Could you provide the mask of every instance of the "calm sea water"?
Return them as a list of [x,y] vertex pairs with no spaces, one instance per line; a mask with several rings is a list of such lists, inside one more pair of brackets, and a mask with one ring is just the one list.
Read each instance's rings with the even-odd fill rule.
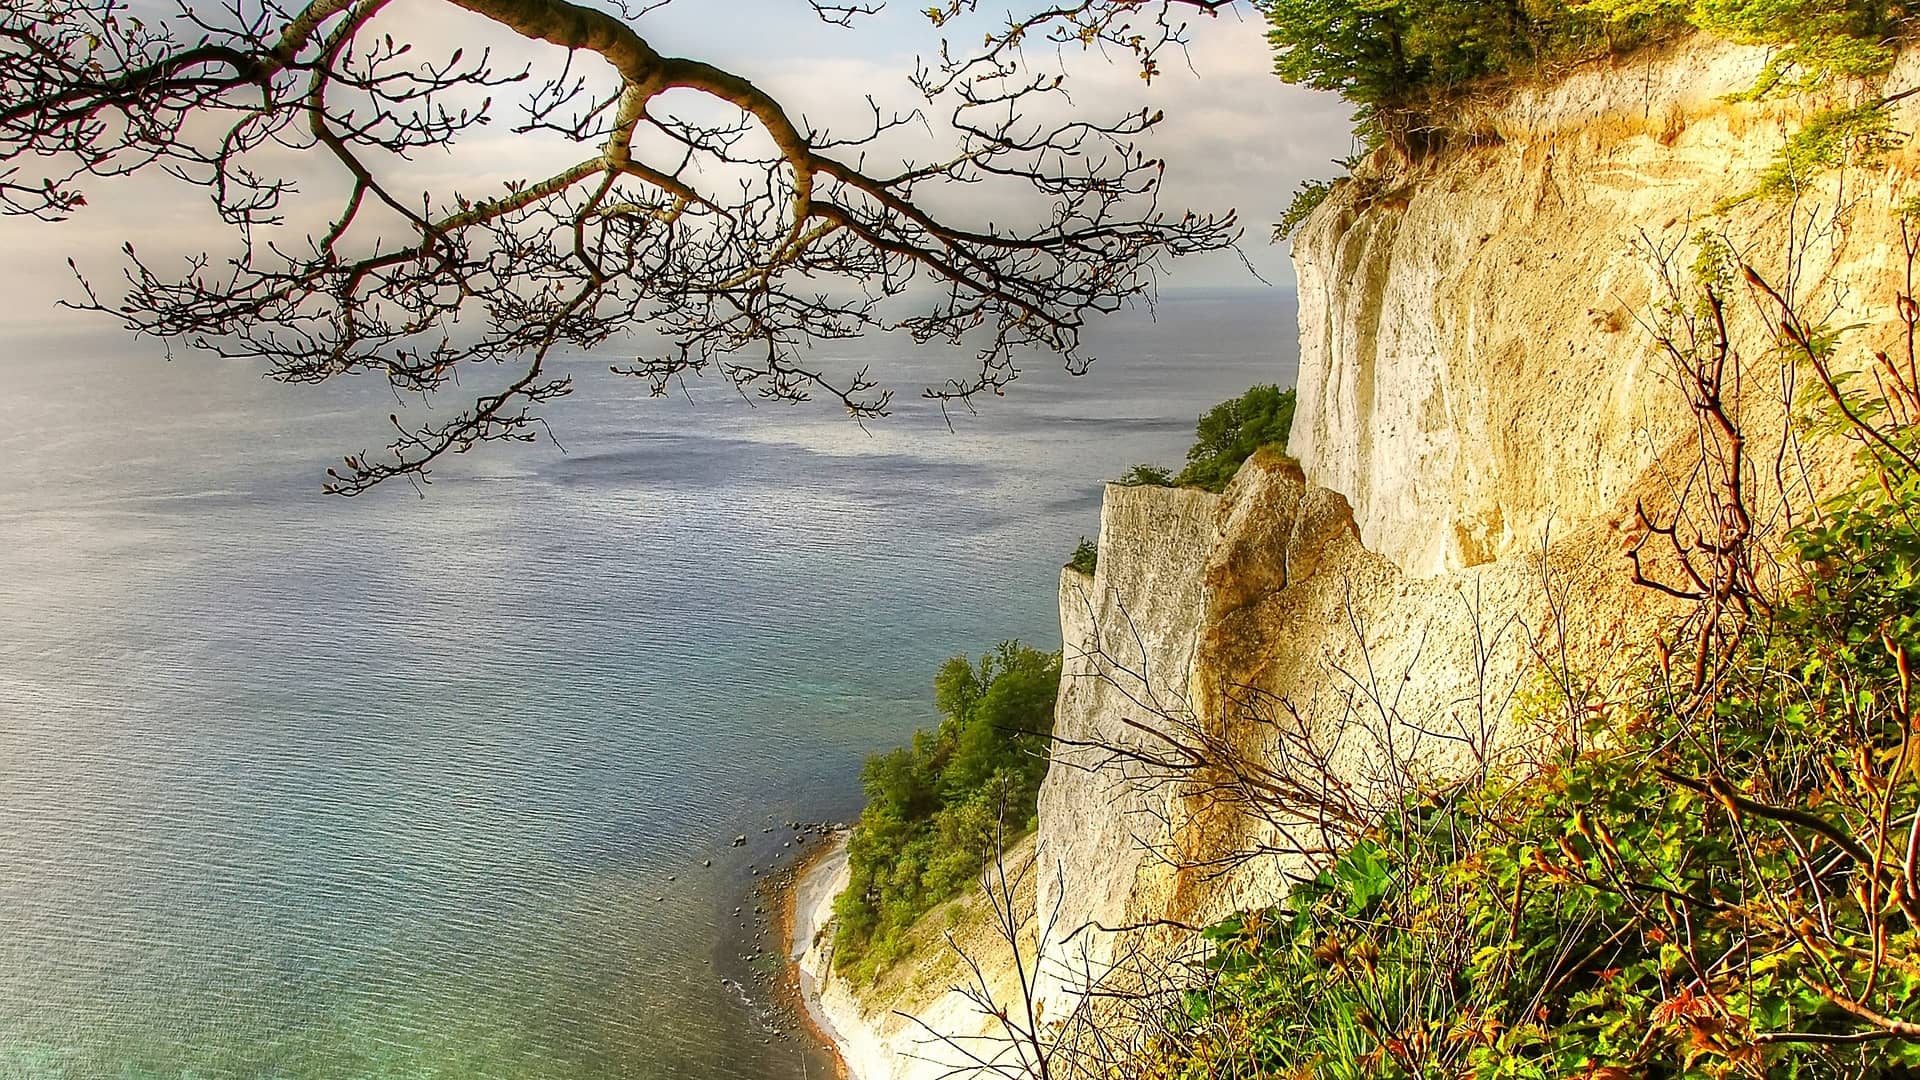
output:
[[[151,349],[90,332],[0,342],[0,1073],[1,1078],[778,1078],[820,1074],[818,1057],[768,1034],[764,1003],[723,986],[748,936],[729,915],[785,838],[766,823],[852,815],[860,758],[932,719],[928,678],[941,658],[1013,636],[1056,648],[1055,576],[1077,537],[1098,530],[1098,482],[1139,461],[1176,462],[1199,410],[1258,381],[1292,381],[1294,329],[1290,300],[1266,293],[1168,299],[1156,323],[1131,312],[1101,328],[1095,377],[1071,381],[1038,361],[1013,396],[953,425],[906,397],[897,416],[862,430],[822,408],[752,407],[717,385],[659,402],[605,373],[606,359],[572,359],[581,392],[550,411],[564,447],[496,448],[445,470],[423,499],[401,484],[352,501],[317,494],[324,464],[373,443],[392,400],[370,384],[292,390],[204,359],[161,364]],[[908,371],[940,358],[906,349]]]

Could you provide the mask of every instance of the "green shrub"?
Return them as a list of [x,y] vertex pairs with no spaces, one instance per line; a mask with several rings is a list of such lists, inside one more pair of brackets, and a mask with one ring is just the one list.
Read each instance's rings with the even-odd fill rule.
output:
[[1169,1024],[1143,1075],[1162,1078],[1403,1077],[1440,1078],[1901,1077],[1920,1067],[1920,754],[1909,660],[1920,647],[1920,474],[1910,427],[1870,455],[1870,476],[1792,538],[1806,574],[1768,609],[1715,624],[1721,666],[1692,691],[1682,656],[1647,673],[1642,691],[1592,712],[1590,739],[1520,782],[1482,781],[1422,793],[1275,908],[1233,918],[1210,929],[1212,978]]
[[1306,180],[1298,187],[1289,205],[1274,228],[1272,239],[1277,243],[1291,240],[1310,215],[1323,203],[1333,188],[1333,182],[1321,180]]
[[[1185,464],[1179,473],[1153,464],[1136,464],[1115,482],[1123,486],[1190,487],[1220,494],[1246,460],[1262,447],[1273,447],[1284,452],[1296,409],[1297,393],[1292,387],[1282,391],[1274,384],[1255,385],[1242,395],[1216,405],[1197,420],[1195,441],[1188,451]],[[1093,553],[1089,552],[1086,572],[1091,573]],[[1069,565],[1077,566],[1080,552]]]
[[1196,426],[1196,441],[1187,453],[1187,464],[1173,480],[1179,485],[1196,487],[1217,493],[1223,490],[1242,464],[1258,450],[1269,446],[1285,450],[1296,408],[1298,394],[1293,387],[1282,391],[1274,384],[1254,386],[1240,397],[1217,405],[1200,418]]
[[1094,575],[1097,566],[1098,550],[1096,543],[1083,536],[1076,547],[1066,566],[1090,577]]
[[1115,481],[1118,485],[1131,487],[1144,486],[1167,487],[1174,486],[1175,480],[1172,471],[1160,466],[1144,463],[1135,465]]
[[1899,20],[1909,13],[1909,3],[1868,3],[1857,0],[1696,0],[1688,10],[1691,23],[1704,31],[1740,43],[1777,46],[1757,81],[1742,97],[1756,99],[1778,93],[1793,93],[1816,89],[1838,78],[1861,78],[1883,73],[1894,60],[1890,42]]
[[1276,0],[1266,5],[1278,74],[1287,81],[1339,92],[1359,107],[1363,129],[1378,115],[1432,103],[1461,87],[1487,79],[1525,74],[1544,64],[1578,59],[1630,47],[1657,33],[1685,24],[1670,5],[1644,5],[1651,10],[1631,17],[1622,12],[1615,17],[1561,0],[1512,0],[1494,5],[1468,0]]
[[936,730],[916,732],[910,746],[869,758],[861,774],[868,802],[849,839],[850,884],[834,904],[839,925],[834,966],[857,981],[866,981],[901,957],[907,932],[921,915],[970,887],[1003,829],[1010,836],[1032,829],[1039,786],[1046,773],[1054,705],[1060,678],[1060,656],[1006,641],[974,663],[963,656],[951,658],[934,677],[934,697],[942,719]]
[[[1493,5],[1466,0],[1272,0],[1264,5],[1278,75],[1288,82],[1339,92],[1356,106],[1356,131],[1370,149],[1389,139],[1404,147],[1444,138],[1443,127],[1428,120],[1472,87],[1524,78],[1548,68],[1628,51],[1694,29],[1735,42],[1770,47],[1765,67],[1738,99],[1753,100],[1830,88],[1839,80],[1870,79],[1891,69],[1896,43],[1917,6],[1910,0],[1511,0]],[[1756,198],[1792,197],[1809,179],[1847,162],[1873,163],[1905,137],[1893,132],[1886,101],[1869,97],[1820,112],[1789,140],[1754,189],[1721,205],[1722,210]],[[1327,181],[1304,182],[1274,228],[1274,241],[1290,240],[1332,187]]]

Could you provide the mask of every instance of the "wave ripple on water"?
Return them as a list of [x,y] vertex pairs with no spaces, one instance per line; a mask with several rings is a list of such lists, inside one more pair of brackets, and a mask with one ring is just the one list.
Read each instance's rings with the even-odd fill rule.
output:
[[1201,408],[1259,381],[1291,381],[1291,305],[1260,295],[1175,301],[1112,331],[1096,379],[1072,381],[1037,370],[1012,398],[947,429],[936,413],[908,408],[865,432],[820,410],[754,409],[711,386],[689,401],[651,401],[579,358],[580,393],[553,410],[566,448],[496,449],[449,468],[423,501],[402,487],[347,502],[316,495],[318,471],[392,406],[365,385],[294,392],[209,362],[157,365],[115,340],[25,342],[4,365],[14,392],[0,409],[0,923],[0,1077],[786,1078],[802,1074],[802,1049],[768,1036],[716,973],[738,957],[745,933],[729,915],[782,840],[765,823],[847,817],[857,809],[859,759],[931,719],[927,679],[941,658],[1014,636],[1057,647],[1054,576],[1075,539],[1098,530],[1098,482],[1139,460],[1175,461]]

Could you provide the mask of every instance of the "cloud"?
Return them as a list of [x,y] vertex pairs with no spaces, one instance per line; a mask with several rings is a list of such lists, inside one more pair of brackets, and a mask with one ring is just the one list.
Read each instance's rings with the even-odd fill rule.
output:
[[[1075,109],[1108,118],[1142,107],[1163,110],[1167,119],[1140,143],[1144,152],[1169,163],[1161,201],[1167,208],[1206,211],[1237,210],[1248,232],[1244,251],[1266,280],[1290,286],[1293,275],[1284,250],[1268,243],[1270,229],[1303,179],[1330,177],[1353,148],[1350,108],[1335,95],[1289,86],[1273,75],[1271,54],[1258,18],[1197,19],[1185,63],[1171,57],[1151,85],[1144,85],[1129,57],[1043,47],[1028,50],[1028,62],[1038,70],[1057,68],[1066,74]],[[883,108],[911,109],[923,103],[908,84],[912,53],[883,55],[793,55],[761,60],[756,79],[814,122],[848,130],[867,116],[862,96],[870,93]],[[1253,284],[1236,258],[1224,256],[1196,259],[1175,269],[1170,285]],[[971,188],[953,199],[976,216],[1005,217],[1033,207],[1031,192],[989,192]]]
[[[1065,69],[1076,108],[1112,115],[1142,106],[1165,111],[1166,121],[1141,143],[1145,152],[1169,162],[1162,201],[1168,209],[1238,210],[1247,230],[1246,255],[1269,281],[1292,282],[1284,251],[1267,243],[1267,231],[1302,178],[1329,175],[1351,146],[1347,108],[1335,97],[1283,85],[1273,74],[1260,20],[1250,17],[1196,20],[1188,64],[1173,62],[1147,87],[1127,58],[1042,47],[1029,49],[1029,63]],[[822,27],[789,0],[728,0],[726,19],[714,18],[715,4],[673,5],[647,17],[642,27],[663,50],[709,58],[763,85],[817,126],[850,132],[869,119],[868,96],[884,111],[910,110],[923,104],[908,82],[915,56],[932,53],[939,39],[920,14],[899,5],[852,31]],[[64,260],[71,253],[91,272],[109,280],[117,271],[119,244],[128,241],[154,256],[203,250],[221,231],[202,194],[153,175],[89,187],[90,207],[73,221],[56,225],[0,219],[0,334],[88,324],[53,305],[76,292]],[[555,138],[512,134],[512,108],[496,105],[500,121],[461,140],[450,153],[422,153],[406,164],[401,190],[460,188],[469,194],[488,195],[507,177],[545,175],[580,156]],[[430,0],[401,0],[382,21],[397,34],[450,48],[492,46],[502,70],[526,61],[550,70],[560,54]],[[320,155],[283,153],[280,158],[307,198],[291,211],[296,225],[330,211],[341,179]],[[1015,194],[982,187],[943,197],[947,209],[972,217],[1009,220],[1043,211],[1030,192]],[[1233,257],[1210,257],[1179,266],[1167,282],[1172,286],[1252,283]],[[899,148],[924,159],[941,149],[941,117],[934,117],[932,141],[915,128],[920,146]]]

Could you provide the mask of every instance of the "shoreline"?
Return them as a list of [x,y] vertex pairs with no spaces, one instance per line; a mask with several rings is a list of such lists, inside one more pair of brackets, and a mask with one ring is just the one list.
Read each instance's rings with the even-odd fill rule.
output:
[[801,854],[766,884],[772,902],[770,914],[775,940],[783,943],[780,977],[774,982],[775,1007],[784,1018],[804,1029],[814,1045],[832,1060],[836,1080],[859,1080],[851,1073],[835,1032],[820,1003],[819,988],[801,962],[814,945],[814,939],[832,918],[832,905],[838,891],[835,880],[846,867],[848,830],[840,830]]

